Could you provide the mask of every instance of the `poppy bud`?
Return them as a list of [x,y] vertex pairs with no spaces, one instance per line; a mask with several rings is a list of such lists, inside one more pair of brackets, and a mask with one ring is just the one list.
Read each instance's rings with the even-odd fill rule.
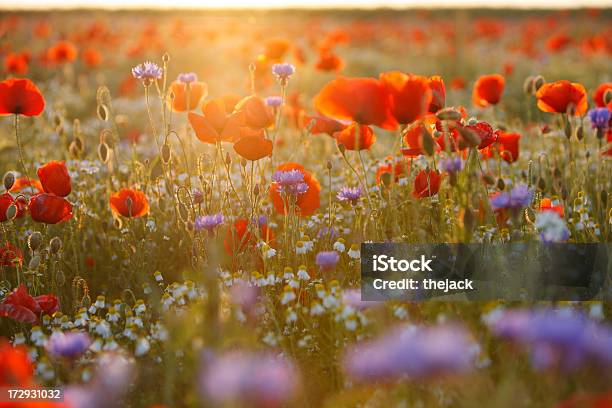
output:
[[232,161],[231,162],[231,157],[228,151],[226,154],[225,161],[226,165],[230,165]]
[[171,157],[171,150],[170,145],[166,143],[167,144],[162,145],[161,150],[161,156],[163,163],[167,165],[170,161]]
[[109,114],[108,109],[105,104],[99,104],[97,107],[97,114],[99,119],[106,122],[108,119]]
[[478,122],[478,120],[476,118],[472,117],[467,121],[467,125],[470,126],[475,126]]
[[179,215],[181,219],[183,222],[187,222],[189,219],[189,212],[187,208],[183,203],[179,203],[178,210],[179,208]]
[[170,60],[170,56],[167,52],[165,53],[164,53],[162,57],[162,61],[165,63],[168,63]]
[[538,75],[534,78],[533,83],[533,91],[534,93],[538,91],[540,88],[540,87],[544,85],[545,81],[544,77],[540,75]]
[[256,198],[259,195],[260,191],[260,189],[259,184],[255,184],[255,186],[253,188],[253,193]]
[[56,254],[59,253],[62,248],[63,245],[61,240],[59,237],[55,237],[50,240],[49,245],[49,249],[52,254]]
[[55,127],[58,127],[62,125],[62,120],[61,116],[60,116],[56,114],[56,115],[53,116],[53,122]]
[[345,146],[343,145],[345,144],[340,143],[337,145],[339,150],[342,155],[344,155],[346,150]]
[[560,169],[557,167],[555,167],[553,171],[553,176],[556,178],[560,178],[562,174]]
[[[564,130],[565,135],[567,139],[570,139],[572,134],[572,128],[571,124],[569,120],[568,119],[565,123]],[[569,111],[569,108],[568,109]]]
[[28,238],[28,246],[30,250],[35,251],[41,247],[42,243],[42,235],[40,232],[36,231],[30,234]]
[[436,113],[436,117],[440,120],[452,120],[457,121],[461,119],[461,113],[455,109],[453,108],[445,108],[440,110]]
[[13,173],[11,172],[7,172],[4,177],[3,180],[4,186],[7,191],[11,189],[13,186],[15,181],[15,177]]
[[603,99],[605,105],[609,105],[612,101],[612,89],[609,88],[604,92]]
[[14,204],[10,204],[7,209],[5,214],[5,218],[8,220],[12,220],[16,217],[17,213],[17,206]]
[[332,162],[331,160],[327,160],[326,167],[328,170],[332,170],[333,167]]
[[525,94],[532,95],[534,92],[534,77],[532,76],[528,76],[524,82],[523,85],[523,91]]
[[497,188],[501,191],[503,191],[505,188],[505,183],[502,177],[497,180]]
[[568,116],[575,116],[576,110],[576,105],[573,103],[569,103],[567,106],[566,112]]
[[247,168],[246,167],[248,163],[246,159],[242,158],[240,162],[240,163],[243,168]]
[[36,255],[37,256],[32,257],[28,265],[28,269],[32,270],[33,271],[38,270],[38,269],[40,266],[41,260],[40,256]]
[[79,156],[80,152],[76,143],[74,142],[76,141],[72,141],[69,146],[69,150],[68,148],[71,157],[77,159]]
[[103,142],[99,144],[98,149],[98,154],[99,158],[102,163],[107,163],[109,158],[109,149],[108,145],[104,142]]
[[460,134],[462,138],[462,142],[468,147],[475,147],[479,145],[480,143],[480,139],[476,133],[469,129],[468,129],[461,127],[459,128],[458,129]]
[[577,130],[576,135],[578,140],[582,140],[584,136],[584,130],[582,126],[580,126]]
[[542,191],[544,191],[546,188],[546,183],[544,179],[545,178],[540,177],[538,180],[537,185],[538,189]]

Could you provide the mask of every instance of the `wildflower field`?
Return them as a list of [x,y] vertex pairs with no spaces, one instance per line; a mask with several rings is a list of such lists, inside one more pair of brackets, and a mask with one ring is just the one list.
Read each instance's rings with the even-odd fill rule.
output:
[[0,14],[0,256],[0,388],[61,387],[63,402],[0,402],[0,406],[83,407],[612,407],[612,257],[600,290],[587,300],[527,301],[470,301],[461,297],[450,300],[365,302],[360,298],[361,243],[608,243],[612,242],[612,14],[606,9],[559,11],[461,11],[75,12]]

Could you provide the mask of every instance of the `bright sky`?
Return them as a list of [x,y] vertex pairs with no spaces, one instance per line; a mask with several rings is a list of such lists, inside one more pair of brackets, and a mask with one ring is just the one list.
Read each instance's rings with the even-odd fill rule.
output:
[[113,9],[128,8],[283,8],[300,7],[317,8],[326,7],[351,8],[402,7],[507,7],[534,8],[557,8],[594,6],[595,7],[612,7],[612,0],[472,0],[329,0],[207,0],[51,0],[0,0],[0,8],[7,9],[39,9],[64,8],[109,8]]

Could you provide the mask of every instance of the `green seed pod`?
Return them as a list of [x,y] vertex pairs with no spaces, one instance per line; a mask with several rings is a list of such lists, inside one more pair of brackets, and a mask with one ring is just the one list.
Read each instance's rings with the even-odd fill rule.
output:
[[39,249],[41,247],[42,243],[42,234],[37,231],[33,231],[28,237],[28,247],[29,247],[31,251],[35,251]]
[[55,237],[50,240],[49,245],[49,249],[52,254],[56,254],[60,252],[62,248],[63,244],[61,239],[59,237]]
[[422,133],[422,143],[423,149],[427,154],[429,156],[433,156],[434,152],[434,143],[435,143],[430,133],[424,128],[423,129],[421,133]]
[[3,180],[4,186],[7,191],[11,189],[13,186],[15,182],[15,174],[9,171],[4,176]]
[[465,128],[459,127],[461,128],[458,128],[460,134],[462,138],[462,142],[468,147],[475,147],[479,145],[480,143],[480,139],[476,133],[471,130]]

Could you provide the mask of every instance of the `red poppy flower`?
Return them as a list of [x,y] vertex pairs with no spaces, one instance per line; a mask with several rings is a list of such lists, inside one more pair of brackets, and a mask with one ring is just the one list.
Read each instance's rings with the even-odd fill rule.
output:
[[268,40],[267,40],[264,46],[264,53],[267,58],[274,61],[280,61],[290,48],[291,44],[289,40],[282,38],[273,38]]
[[551,199],[547,198],[543,198],[540,202],[540,212],[552,211],[553,212],[557,213],[560,217],[564,218],[564,207],[561,205],[553,205],[553,203]]
[[[425,132],[429,134],[431,138],[433,138],[427,124],[423,121],[420,121],[407,129],[403,137],[404,142],[407,148],[400,149],[403,155],[409,157],[415,157],[426,154],[426,153],[423,147],[423,137]],[[437,141],[433,140],[433,150],[436,152],[441,150],[441,148]]]
[[490,75],[484,75],[479,78],[474,85],[472,99],[474,105],[480,107],[486,107],[490,105],[496,105],[501,99],[505,85],[505,81],[504,77],[498,74],[492,74]]
[[13,267],[18,265],[22,265],[23,261],[23,253],[21,249],[7,242],[4,246],[0,247],[0,266],[7,267]]
[[432,196],[438,193],[441,183],[441,174],[437,171],[425,170],[421,170],[416,177],[414,181],[413,196],[417,198],[423,198]]
[[606,105],[604,100],[604,96],[607,90],[611,90],[609,91],[612,92],[612,82],[603,83],[598,86],[594,92],[592,97],[597,107],[603,107],[607,106],[609,110],[612,110],[612,100]]
[[[477,147],[478,149],[482,149],[487,147],[493,143],[498,140],[498,132],[494,131],[491,125],[484,121],[480,121],[473,125],[464,126],[464,128],[472,132],[477,136],[480,141]],[[461,142],[460,145],[461,148]]]
[[337,72],[342,70],[344,64],[341,58],[331,52],[323,52],[319,54],[319,58],[315,64],[315,68],[322,71],[335,71]]
[[[231,228],[228,229],[224,240],[224,247],[227,254],[231,256],[236,252],[242,252],[249,247],[254,247],[257,242],[257,238],[256,234],[249,230],[249,222],[245,219],[239,219],[234,222]],[[268,228],[267,223],[261,223],[259,227],[259,237],[266,242],[270,242],[273,241],[274,237],[272,230]]]
[[4,222],[8,220],[7,216],[7,212],[9,208],[11,205],[15,205],[15,201],[13,197],[8,193],[4,193],[0,195],[0,222]]
[[[193,82],[187,84],[179,81],[174,81],[171,85],[171,90],[174,95],[174,99],[172,100],[171,107],[174,111],[181,112],[195,109],[203,98],[206,98],[208,91],[207,84],[199,81]],[[187,96],[189,93],[189,103],[187,103]]]
[[54,63],[59,64],[72,62],[76,59],[77,55],[77,50],[75,46],[71,43],[67,41],[61,41],[56,44],[47,50],[47,60]]
[[376,180],[377,184],[381,183],[383,175],[386,174],[390,174],[393,183],[397,183],[401,177],[409,175],[410,171],[410,164],[405,160],[396,160],[395,162],[389,161],[385,163],[378,166],[376,174]]
[[45,106],[45,101],[43,96],[40,91],[32,81],[28,79],[11,78],[0,82],[0,115],[5,115],[12,114],[28,116],[37,116],[41,114]]
[[222,99],[215,99],[205,103],[202,108],[204,115],[200,115],[190,112],[188,115],[188,119],[198,138],[202,142],[214,144],[223,141],[232,141],[237,140],[240,134],[240,128],[244,126],[244,117],[242,113],[237,113],[227,114],[225,103]]
[[[409,124],[422,117],[428,113],[433,96],[432,91],[429,85],[429,80],[425,77],[394,71],[381,73],[380,78],[385,85],[389,93],[391,102],[391,111],[397,122],[404,124]],[[435,103],[440,103],[439,98]]]
[[372,78],[347,78],[341,76],[326,84],[314,98],[314,106],[318,112],[328,117],[347,120],[366,125],[373,125],[390,130],[396,130],[397,122],[391,113],[391,107],[386,88],[382,82]]
[[35,298],[30,295],[25,285],[23,283],[5,298],[0,304],[0,316],[9,318],[20,322],[32,324],[36,323],[40,314],[42,313],[50,315],[59,310],[59,300],[53,295],[42,295]]
[[490,147],[497,149],[501,158],[508,163],[512,163],[518,160],[519,156],[519,141],[522,135],[515,133],[511,133],[499,132],[498,135],[497,142]]
[[71,192],[71,180],[64,161],[52,161],[37,170],[37,174],[40,180],[43,190],[47,193],[53,194],[62,197],[68,196]]
[[236,104],[235,111],[242,114],[246,125],[252,128],[261,129],[266,128],[272,125],[274,119],[270,110],[263,99],[255,95],[251,95],[244,98]]
[[111,210],[116,214],[126,217],[140,217],[149,213],[149,205],[148,200],[144,193],[138,190],[128,189],[121,189],[119,192],[115,193],[110,196],[110,202]]
[[30,58],[28,53],[10,53],[6,55],[4,61],[4,65],[6,72],[15,75],[24,75],[28,73],[29,67],[29,62]]
[[72,218],[72,205],[65,199],[52,194],[44,193],[40,193],[31,197],[29,204],[29,208],[31,216],[34,221],[49,224],[57,224],[68,220]]
[[[31,363],[29,359],[27,350],[21,346],[15,347],[0,337],[0,386],[5,387],[11,386],[15,387],[31,385],[34,371]],[[26,403],[14,403],[1,404],[8,407],[27,405]]]
[[336,133],[335,132],[334,137],[339,145],[343,145],[348,150],[366,150],[370,148],[375,141],[376,137],[371,128],[366,125],[360,125],[355,123]]
[[273,150],[273,142],[263,137],[263,135],[251,135],[240,138],[240,140],[233,145],[234,150],[242,157],[251,161],[255,161],[271,155]]
[[322,134],[324,133],[330,136],[332,136],[337,132],[341,131],[348,126],[344,123],[337,120],[320,115],[313,116],[305,115],[302,118],[303,127],[310,126],[310,133],[313,135]]
[[31,189],[34,193],[43,191],[43,187],[39,180],[34,179],[30,179],[26,177],[20,177],[15,180],[13,185],[9,191],[12,193],[17,193],[21,192],[26,189]]
[[95,48],[90,47],[83,50],[81,57],[86,66],[93,68],[98,67],[102,62],[102,54]]
[[433,76],[428,79],[428,84],[432,92],[432,99],[428,109],[429,113],[434,113],[441,109],[445,107],[445,100],[446,96],[445,85],[442,77],[438,76]]
[[575,116],[579,116],[584,115],[588,107],[586,89],[580,84],[564,80],[544,84],[540,87],[536,94],[538,108],[544,112],[557,113],[567,113],[571,107]]
[[[308,216],[313,214],[320,206],[320,196],[321,186],[314,176],[302,166],[296,163],[290,162],[279,165],[277,168],[278,171],[284,171],[299,170],[304,176],[304,182],[309,186],[306,192],[297,196],[296,205],[298,207],[300,216]],[[272,183],[269,192],[270,196],[276,211],[280,214],[285,214],[286,210],[286,201],[278,190],[278,186],[276,183]]]
[[557,33],[549,37],[546,41],[546,47],[550,52],[555,53],[562,51],[568,47],[571,44],[572,40],[570,37],[563,33]]
[[460,77],[454,77],[451,81],[451,85],[450,85],[452,89],[460,90],[465,89],[466,85],[466,82],[464,78]]

